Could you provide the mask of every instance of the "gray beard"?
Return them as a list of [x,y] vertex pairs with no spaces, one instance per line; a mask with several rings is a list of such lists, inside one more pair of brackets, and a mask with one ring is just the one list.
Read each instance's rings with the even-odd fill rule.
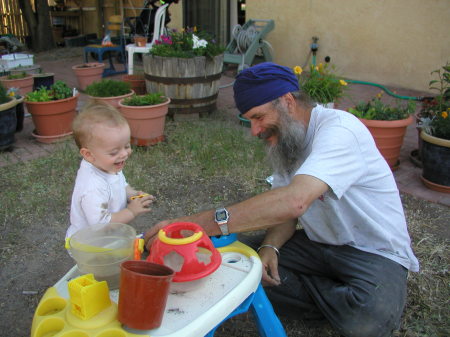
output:
[[299,167],[303,144],[306,134],[306,130],[304,125],[289,116],[287,112],[280,111],[280,122],[278,142],[274,146],[267,145],[267,158],[276,174],[288,177]]

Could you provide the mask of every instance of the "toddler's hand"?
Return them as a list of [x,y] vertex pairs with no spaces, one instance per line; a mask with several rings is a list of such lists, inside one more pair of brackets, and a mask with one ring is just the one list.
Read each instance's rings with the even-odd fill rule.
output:
[[143,197],[137,198],[134,199],[129,202],[127,208],[133,213],[135,217],[144,213],[150,212],[151,211],[150,206],[156,199],[153,195],[148,195]]

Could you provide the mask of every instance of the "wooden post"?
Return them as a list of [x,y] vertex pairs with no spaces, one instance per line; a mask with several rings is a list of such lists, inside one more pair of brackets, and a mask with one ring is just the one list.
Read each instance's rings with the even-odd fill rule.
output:
[[96,0],[95,5],[96,3],[97,22],[97,34],[98,38],[102,39],[104,34],[103,23],[104,10],[103,9],[104,0]]

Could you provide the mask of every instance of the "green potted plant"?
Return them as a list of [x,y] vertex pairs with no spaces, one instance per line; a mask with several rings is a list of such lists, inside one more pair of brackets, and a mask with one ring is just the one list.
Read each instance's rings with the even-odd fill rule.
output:
[[32,134],[39,142],[50,143],[63,139],[72,134],[72,122],[76,114],[77,103],[79,94],[72,88],[68,87],[66,83],[62,81],[56,81],[49,89],[42,87],[32,92],[28,93],[25,97],[25,103],[28,111],[31,115],[36,129]]
[[450,63],[448,62],[441,68],[430,72],[438,78],[429,82],[430,89],[439,92],[436,96],[426,102],[417,116],[418,122],[418,126],[421,130],[420,134],[421,144],[419,147],[422,166],[422,181],[428,188],[445,193],[450,193],[450,176],[449,172],[450,162]]
[[124,98],[128,97],[134,94],[129,83],[117,80],[102,79],[87,86],[85,93],[92,99],[102,101],[115,107],[119,109],[119,101]]
[[11,147],[15,140],[14,134],[16,130],[17,121],[15,108],[17,103],[15,97],[8,95],[5,87],[0,83],[0,151],[7,150]]
[[7,95],[16,99],[16,119],[17,121],[16,132],[18,132],[22,131],[23,127],[25,111],[24,106],[24,96],[20,95],[19,89],[17,88],[9,88],[7,91]]
[[358,117],[363,124],[365,124],[371,133],[379,150],[389,165],[392,170],[397,169],[399,164],[398,160],[400,152],[407,126],[413,122],[412,114],[414,113],[416,105],[414,101],[410,100],[404,104],[398,100],[393,106],[382,102],[382,91],[378,95],[368,102],[361,102],[354,108],[350,108],[349,112]]
[[77,78],[78,84],[78,89],[83,91],[86,90],[87,86],[94,82],[101,80],[105,66],[105,63],[95,62],[91,62],[89,63],[85,63],[72,66],[72,69]]
[[0,83],[2,83],[4,87],[9,88],[19,88],[20,95],[24,96],[24,95],[33,90],[33,85],[34,81],[33,79],[33,75],[25,73],[26,72],[22,72],[18,74],[11,74],[4,76],[0,77]]
[[225,48],[217,44],[213,38],[207,33],[188,28],[180,31],[170,30],[167,35],[162,35],[153,45],[148,54],[143,55],[144,70],[147,88],[147,92],[160,92],[171,99],[171,103],[169,107],[169,114],[174,117],[188,114],[195,117],[215,110],[223,64],[223,55]]
[[335,107],[336,103],[344,96],[347,86],[347,82],[339,76],[335,74],[335,67],[327,63],[319,63],[319,65],[311,65],[308,73],[304,72],[300,66],[296,66],[293,68],[294,72],[298,77],[300,86],[302,91],[306,92],[313,101],[326,107],[331,108]]
[[40,72],[42,70],[41,69],[40,65],[34,64],[32,65],[24,65],[26,66],[20,65],[18,66],[10,69],[9,71],[11,75],[16,75],[20,74],[24,72],[32,75]]
[[146,146],[153,145],[164,140],[164,134],[165,120],[168,110],[170,99],[159,93],[151,93],[144,95],[133,95],[129,97],[121,99],[119,103],[120,110],[122,114],[127,120],[130,126],[131,132],[131,143],[140,146]]

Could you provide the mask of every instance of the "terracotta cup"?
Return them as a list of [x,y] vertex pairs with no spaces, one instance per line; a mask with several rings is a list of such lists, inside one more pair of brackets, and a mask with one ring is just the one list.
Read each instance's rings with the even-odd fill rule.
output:
[[132,329],[146,330],[155,329],[161,325],[169,291],[170,283],[174,275],[174,271],[166,266],[145,261],[137,260],[131,260],[122,263],[121,268],[120,284],[118,308],[118,320],[123,324]]

